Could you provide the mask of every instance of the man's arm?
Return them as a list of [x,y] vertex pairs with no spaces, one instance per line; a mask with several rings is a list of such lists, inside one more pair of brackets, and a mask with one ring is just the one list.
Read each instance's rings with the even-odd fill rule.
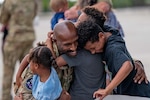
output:
[[148,82],[146,74],[144,70],[144,66],[140,60],[134,60],[135,68],[136,71],[137,69],[137,72],[134,78],[134,82],[139,84],[143,81],[146,81],[144,82],[148,84]]

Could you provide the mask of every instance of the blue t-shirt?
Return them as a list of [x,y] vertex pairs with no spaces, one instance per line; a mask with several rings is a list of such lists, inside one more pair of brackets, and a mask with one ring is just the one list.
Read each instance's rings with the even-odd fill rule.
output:
[[33,75],[32,88],[32,93],[35,99],[38,100],[56,100],[60,95],[62,91],[62,89],[60,81],[56,72],[54,68],[52,67],[51,69],[51,73],[49,78],[48,78],[46,82],[42,82],[40,81],[40,77],[37,75]]
[[104,64],[102,62],[102,58],[101,54],[92,54],[88,51],[83,49],[84,50],[78,50],[77,55],[72,57],[73,56],[62,55],[62,56],[69,66],[72,66],[74,69],[74,74],[73,83],[71,85],[70,90],[69,92],[71,96],[71,100],[93,100],[93,93],[100,88],[105,88],[106,76],[106,74],[104,68]]
[[51,20],[51,27],[52,31],[55,25],[56,24],[57,24],[59,19],[65,19],[64,14],[64,12],[58,12],[60,13],[55,13]]
[[[121,36],[120,35],[118,31],[113,29],[114,28],[106,27],[105,26],[105,30],[108,32],[111,32],[112,34],[108,39],[105,45],[105,49],[104,52],[105,50],[103,57],[104,61],[106,61],[106,65],[107,63],[109,69],[112,73],[112,77],[113,79],[125,61],[131,61],[134,66],[132,58],[129,53],[126,47],[125,42]],[[136,73],[136,71],[133,67],[133,69],[127,77],[117,86],[116,93],[119,94],[124,95],[139,96],[146,97],[150,97],[150,84],[145,84],[147,83],[143,82],[140,84],[134,83],[134,81],[133,79]]]

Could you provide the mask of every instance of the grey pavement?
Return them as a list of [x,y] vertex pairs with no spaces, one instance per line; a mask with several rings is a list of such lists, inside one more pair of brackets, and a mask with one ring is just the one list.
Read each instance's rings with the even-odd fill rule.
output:
[[[139,59],[143,62],[146,74],[147,74],[147,78],[150,80],[150,59],[150,19],[149,21],[150,15],[150,7],[145,8],[145,7],[143,8],[129,8],[119,9],[115,9],[115,14],[116,12],[117,17],[121,24],[124,30],[125,34],[125,38],[126,44],[130,53],[135,59]],[[36,39],[35,43],[36,45],[37,41],[43,41],[45,40],[47,36],[47,32],[50,31],[50,22],[51,14],[49,13],[45,14],[40,14],[39,19],[35,26],[36,34]],[[1,49],[0,51],[0,93],[1,95],[2,89],[2,75],[3,71],[2,56]],[[105,99],[108,100],[117,100],[116,98],[120,97],[119,98],[123,100],[129,100],[130,97],[118,96],[119,97],[114,96],[110,99],[111,96],[109,96]],[[17,62],[16,66],[16,70],[17,70],[19,65]],[[0,38],[2,38],[2,34],[0,34]],[[134,96],[130,99],[134,100]],[[138,99],[141,100],[142,100],[142,98]],[[1,47],[1,43],[0,41],[0,45]],[[1,96],[0,96],[0,100],[1,100]],[[143,100],[147,100],[145,99],[143,98]],[[137,99],[136,96],[135,99]],[[15,73],[16,75],[16,72]]]

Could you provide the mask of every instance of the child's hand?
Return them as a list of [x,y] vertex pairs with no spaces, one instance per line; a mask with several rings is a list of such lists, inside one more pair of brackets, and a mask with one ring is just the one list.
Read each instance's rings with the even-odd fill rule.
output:
[[106,90],[107,89],[101,89],[97,90],[95,93],[94,91],[93,98],[99,98],[100,96],[100,100],[104,100],[102,99],[109,94]]
[[53,32],[52,31],[48,33],[48,38],[46,40],[46,44],[47,46],[50,50],[52,54],[53,58],[56,58],[56,56],[54,52],[53,43],[55,40],[53,38]]
[[70,95],[67,91],[63,90],[58,100],[71,100],[71,96]]
[[15,100],[23,100],[23,98],[22,94],[19,94],[19,96],[15,96],[14,99]]
[[47,37],[50,38],[52,37],[53,33],[53,31],[49,31],[51,32],[48,32]]

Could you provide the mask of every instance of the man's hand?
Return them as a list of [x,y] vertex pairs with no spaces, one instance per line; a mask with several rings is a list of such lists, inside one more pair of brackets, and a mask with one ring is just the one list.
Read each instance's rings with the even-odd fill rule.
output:
[[145,81],[146,84],[148,84],[148,82],[144,69],[144,67],[141,61],[137,60],[134,60],[135,68],[136,71],[137,69],[137,72],[134,78],[134,82],[140,84],[141,84],[142,81]]

